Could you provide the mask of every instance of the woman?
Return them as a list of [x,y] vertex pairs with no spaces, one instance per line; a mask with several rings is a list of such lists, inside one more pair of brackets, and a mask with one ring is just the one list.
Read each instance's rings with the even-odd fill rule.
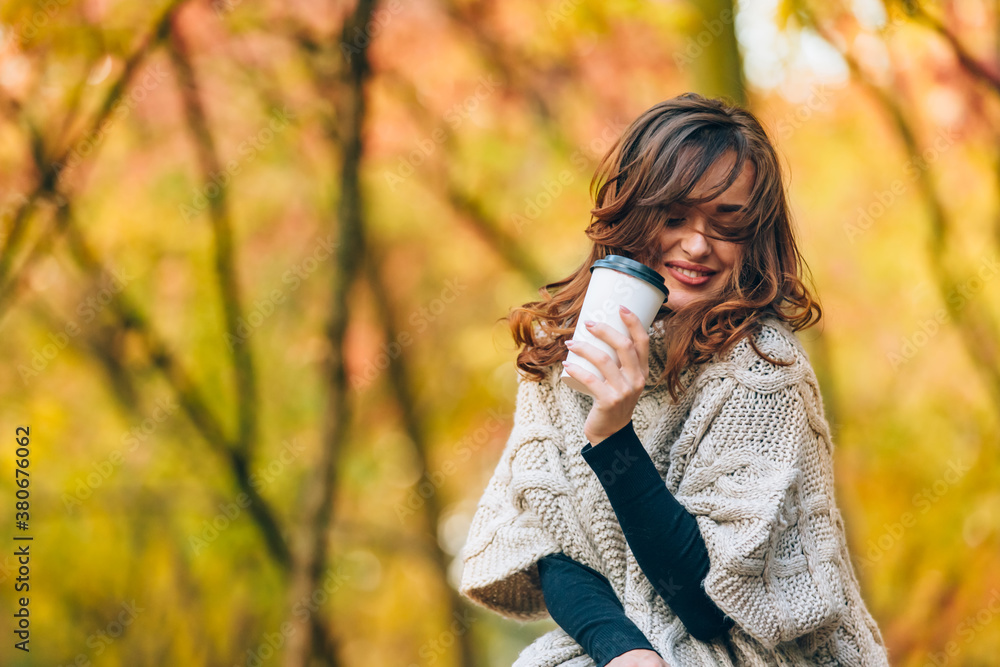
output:
[[[634,121],[602,160],[593,179],[596,206],[586,235],[594,242],[589,258],[569,277],[540,290],[543,299],[513,310],[509,320],[521,352],[514,424],[500,461],[478,505],[462,555],[461,593],[482,606],[514,619],[535,620],[550,615],[559,626],[524,649],[514,666],[683,667],[689,665],[888,665],[884,641],[860,594],[834,492],[831,438],[815,374],[794,332],[817,322],[822,312],[804,286],[776,152],[755,116],[722,101],[688,93],[654,106]],[[609,254],[625,255],[659,271],[670,293],[651,327],[645,330],[633,314],[622,310],[627,336],[599,322],[589,330],[616,350],[620,365],[595,347],[578,342],[572,350],[601,369],[604,381],[574,365],[565,365],[567,374],[583,382],[595,397],[572,390],[559,379],[594,261]]]

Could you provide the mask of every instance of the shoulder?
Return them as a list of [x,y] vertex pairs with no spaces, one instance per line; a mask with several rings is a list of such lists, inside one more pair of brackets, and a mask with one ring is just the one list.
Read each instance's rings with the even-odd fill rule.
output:
[[[739,341],[720,359],[712,359],[697,379],[691,417],[697,421],[691,430],[695,433],[713,432],[713,440],[731,449],[746,449],[771,460],[777,457],[787,461],[795,460],[800,446],[812,446],[813,435],[820,435],[828,448],[832,447],[820,390],[807,353],[789,325],[775,318],[761,320],[759,328]],[[774,361],[763,358],[754,348],[751,342],[765,355]],[[714,456],[709,448],[702,456]]]
[[[794,332],[788,323],[774,316],[768,316],[759,321],[757,330],[745,336],[735,344],[726,356],[727,360],[741,367],[754,372],[768,374],[779,368],[791,368],[801,364],[809,364],[808,355]],[[757,350],[776,361],[771,362],[760,355]]]
[[763,394],[772,393],[811,379],[814,375],[807,352],[788,323],[774,316],[768,316],[759,321],[756,329],[736,342],[728,352],[708,363],[699,378],[699,385],[709,383],[713,380],[722,381],[728,378],[734,379],[736,383]]
[[[820,385],[807,353],[789,324],[773,316],[762,319],[758,330],[744,337],[723,358],[711,361],[696,380],[698,390],[694,400],[707,415],[717,415],[728,410],[736,411],[743,418],[751,412],[765,419],[767,414],[797,415],[796,420],[800,420],[829,440],[831,436]],[[750,340],[769,359],[762,357],[751,344]]]

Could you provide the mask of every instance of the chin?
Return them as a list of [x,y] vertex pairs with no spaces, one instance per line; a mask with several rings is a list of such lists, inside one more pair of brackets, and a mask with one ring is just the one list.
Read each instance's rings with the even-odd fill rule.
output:
[[667,287],[670,291],[667,302],[668,309],[676,310],[710,296],[710,293],[700,294],[693,294],[687,291],[682,287],[673,288]]

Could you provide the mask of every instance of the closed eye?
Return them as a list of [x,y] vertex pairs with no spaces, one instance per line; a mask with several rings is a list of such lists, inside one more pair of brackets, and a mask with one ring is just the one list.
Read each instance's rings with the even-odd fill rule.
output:
[[729,224],[727,225],[713,225],[713,238],[717,238],[724,241],[742,241],[747,231],[744,224]]

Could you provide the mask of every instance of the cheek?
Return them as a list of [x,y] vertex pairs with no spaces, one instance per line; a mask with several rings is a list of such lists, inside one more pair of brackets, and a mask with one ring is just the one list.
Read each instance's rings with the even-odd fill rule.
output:
[[662,249],[669,248],[675,241],[677,236],[679,236],[678,232],[669,228],[665,228],[660,231],[658,238]]
[[731,271],[737,262],[739,255],[739,248],[737,244],[725,244],[724,246],[717,249],[717,253],[721,261],[726,267],[727,271]]

